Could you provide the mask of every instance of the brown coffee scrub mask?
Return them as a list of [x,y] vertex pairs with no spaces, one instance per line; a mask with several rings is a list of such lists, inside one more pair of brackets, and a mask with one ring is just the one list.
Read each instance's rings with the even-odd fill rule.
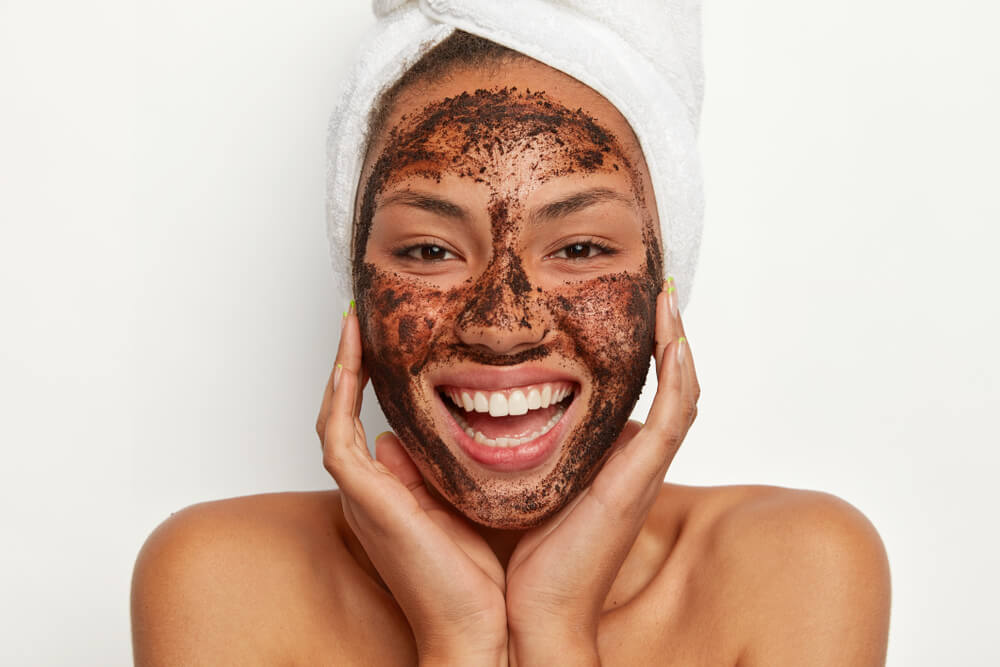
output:
[[591,482],[629,417],[643,385],[653,349],[655,305],[663,267],[654,203],[646,200],[641,157],[583,108],[569,109],[554,94],[512,87],[467,90],[406,108],[382,137],[362,184],[353,242],[354,282],[364,346],[364,361],[384,414],[428,482],[464,515],[486,526],[508,529],[529,528],[548,518]]

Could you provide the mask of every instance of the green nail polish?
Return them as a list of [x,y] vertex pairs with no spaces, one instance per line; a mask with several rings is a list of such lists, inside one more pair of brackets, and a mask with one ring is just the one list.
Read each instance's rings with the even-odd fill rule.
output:
[[674,279],[672,276],[668,276],[667,278],[667,282],[670,283],[671,283],[675,280]]
[[667,289],[667,293],[670,294],[674,292],[676,288],[672,285]]
[[682,336],[678,339],[679,344],[680,343],[682,343],[686,342],[686,337]]

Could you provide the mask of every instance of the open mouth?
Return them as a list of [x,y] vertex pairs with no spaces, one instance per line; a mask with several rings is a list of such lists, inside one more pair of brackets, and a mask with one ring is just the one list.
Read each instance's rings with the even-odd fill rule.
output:
[[448,386],[436,387],[440,397],[460,428],[471,439],[483,446],[494,448],[510,448],[528,444],[543,437],[557,425],[578,393],[578,386],[574,382],[560,381],[535,384],[495,391]]

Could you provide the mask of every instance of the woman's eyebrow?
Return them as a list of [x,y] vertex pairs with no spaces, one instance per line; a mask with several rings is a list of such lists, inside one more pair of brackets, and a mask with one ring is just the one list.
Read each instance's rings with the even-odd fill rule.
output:
[[430,194],[405,190],[395,192],[383,198],[378,207],[396,204],[409,206],[430,212],[443,217],[461,220],[469,220],[468,211],[463,207],[447,200]]
[[616,201],[633,208],[634,204],[633,200],[619,192],[605,187],[595,187],[569,195],[546,204],[538,208],[530,214],[529,221],[533,223],[539,223],[551,221],[577,212],[595,204],[611,201]]

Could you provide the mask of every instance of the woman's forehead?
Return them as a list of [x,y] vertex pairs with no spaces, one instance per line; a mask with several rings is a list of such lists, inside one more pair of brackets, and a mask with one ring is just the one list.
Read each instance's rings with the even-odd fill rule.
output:
[[490,90],[479,89],[472,93],[465,92],[430,104],[419,111],[404,117],[390,130],[385,149],[379,159],[371,185],[378,194],[393,184],[417,175],[439,180],[445,173],[456,174],[472,182],[485,184],[497,192],[518,190],[526,194],[539,185],[558,177],[616,172],[625,182],[639,179],[621,144],[613,133],[581,109],[570,110],[539,91],[520,90],[513,87]]
[[[639,144],[630,126],[617,109],[601,95],[562,72],[531,59],[523,59],[501,67],[485,69],[459,68],[432,83],[419,82],[403,90],[388,113],[379,136],[374,137],[365,170],[367,172],[393,138],[414,128],[414,120],[421,119],[426,125],[419,129],[427,135],[433,128],[439,141],[463,131],[468,135],[485,132],[488,125],[498,133],[510,136],[520,133],[542,133],[549,129],[543,116],[546,105],[551,105],[554,114],[556,109],[567,110],[591,121],[591,125],[610,134],[610,140],[641,174],[646,169]],[[516,95],[476,99],[476,92],[512,90]],[[462,127],[454,122],[464,115],[470,120],[473,115],[478,116],[474,130],[468,122]],[[598,142],[606,143],[608,139],[599,137]],[[428,118],[428,110],[432,110],[433,118]],[[450,99],[453,104],[442,104]]]

